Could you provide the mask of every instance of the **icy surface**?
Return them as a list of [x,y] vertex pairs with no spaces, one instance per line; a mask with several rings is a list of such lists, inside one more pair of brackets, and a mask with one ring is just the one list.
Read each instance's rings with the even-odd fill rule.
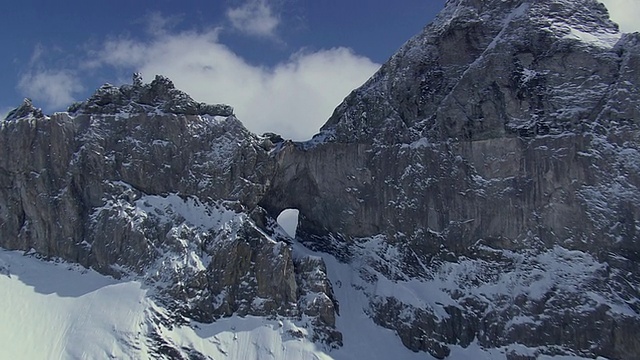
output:
[[20,253],[0,250],[0,262],[7,270],[5,275],[0,275],[0,287],[2,291],[0,298],[0,357],[7,359],[85,359],[110,358],[129,359],[149,357],[149,350],[144,338],[144,312],[148,305],[145,291],[139,282],[119,282],[78,266],[61,263],[44,262],[29,256],[24,256]]
[[0,297],[0,358],[7,359],[147,359],[158,358],[149,332],[155,327],[165,342],[177,348],[194,350],[215,359],[332,359],[315,345],[292,335],[307,330],[287,320],[269,320],[253,317],[224,319],[212,324],[193,323],[187,326],[176,326],[171,329],[153,323],[151,314],[167,312],[148,297],[149,293],[139,281],[118,281],[78,266],[59,262],[45,262],[18,252],[0,251],[0,286],[4,294]]
[[595,47],[604,48],[613,48],[620,39],[622,35],[619,33],[615,34],[602,32],[600,33],[586,32],[574,27],[569,27],[570,33],[565,37],[578,40]]

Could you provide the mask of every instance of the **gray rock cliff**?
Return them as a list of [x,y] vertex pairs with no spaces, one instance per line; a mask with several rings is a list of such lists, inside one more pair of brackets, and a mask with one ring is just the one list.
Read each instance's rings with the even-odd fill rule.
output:
[[[277,154],[276,176],[261,205],[273,213],[289,207],[299,208],[301,217],[298,240],[317,250],[329,252],[358,268],[367,285],[362,290],[370,299],[370,313],[379,325],[395,330],[407,347],[445,359],[451,345],[467,347],[475,342],[486,348],[505,348],[513,359],[527,355],[508,348],[508,344],[520,343],[536,354],[559,354],[622,359],[639,357],[640,341],[627,335],[639,332],[640,246],[640,116],[638,34],[621,34],[603,6],[595,1],[491,1],[451,0],[434,22],[403,46],[367,83],[349,95],[311,142],[285,145]],[[396,295],[409,288],[410,296]]]
[[[162,76],[145,85],[137,75],[131,85],[101,87],[89,100],[72,105],[67,112],[46,116],[27,100],[3,121],[0,128],[0,247],[34,251],[44,256],[76,262],[113,276],[141,277],[174,312],[176,321],[211,321],[231,314],[292,317],[306,321],[314,341],[340,347],[343,337],[336,325],[341,313],[334,286],[348,287],[366,298],[366,313],[380,326],[393,330],[407,348],[447,359],[452,347],[498,349],[509,359],[533,359],[542,354],[615,359],[640,359],[640,228],[640,34],[621,34],[601,4],[594,0],[448,0],[442,13],[397,52],[367,83],[350,94],[312,140],[296,144],[269,133],[258,137],[244,128],[229,106],[198,104]],[[313,253],[334,257],[352,268],[351,283],[331,284],[327,263]],[[301,211],[296,239],[289,238],[274,220],[288,207]]]

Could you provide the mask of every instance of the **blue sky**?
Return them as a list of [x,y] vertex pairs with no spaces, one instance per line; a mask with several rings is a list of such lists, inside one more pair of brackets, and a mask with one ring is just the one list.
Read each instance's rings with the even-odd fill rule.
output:
[[[29,97],[48,113],[65,109],[72,101],[83,100],[103,83],[128,84],[132,71],[141,71],[148,82],[157,74],[166,75],[198,101],[228,103],[236,108],[236,115],[254,132],[274,131],[298,140],[309,138],[327,119],[336,105],[354,88],[363,82],[409,38],[420,31],[443,8],[445,0],[371,0],[364,2],[360,0],[221,0],[91,1],[67,0],[63,1],[23,0],[4,1],[0,8],[0,41],[4,48],[0,63],[0,116],[19,104],[24,97]],[[631,24],[635,22],[639,0],[606,0],[609,6],[618,10],[619,18],[628,17]]]

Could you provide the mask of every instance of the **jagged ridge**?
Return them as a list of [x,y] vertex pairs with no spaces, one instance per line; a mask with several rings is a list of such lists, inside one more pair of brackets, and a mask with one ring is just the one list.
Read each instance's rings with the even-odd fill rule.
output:
[[162,112],[176,114],[222,116],[227,117],[233,115],[233,108],[228,105],[212,105],[196,102],[187,94],[175,88],[173,82],[167,78],[158,74],[151,83],[143,84],[141,75],[137,73],[133,75],[133,84],[118,87],[108,84],[103,85],[87,101],[73,104],[69,107],[68,112],[75,114],[114,114],[120,112],[132,114],[147,112],[156,109]]

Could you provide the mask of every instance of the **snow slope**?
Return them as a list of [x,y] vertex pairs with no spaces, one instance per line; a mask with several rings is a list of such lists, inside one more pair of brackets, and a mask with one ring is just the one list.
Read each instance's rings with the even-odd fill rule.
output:
[[189,326],[175,326],[170,329],[160,324],[154,324],[152,314],[167,312],[149,298],[150,292],[139,281],[118,281],[82,267],[61,262],[46,262],[20,252],[0,251],[0,359],[52,360],[57,359],[154,359],[159,357],[151,337],[151,330],[155,327],[164,341],[185,355],[197,352],[213,359],[331,359],[314,344],[291,335],[305,330],[288,321],[270,320],[252,317],[223,319],[213,324],[199,324],[193,323]]
[[64,359],[117,358],[121,359],[138,358],[148,356],[148,350],[143,338],[144,311],[147,306],[146,292],[138,282],[120,282],[76,266],[62,263],[44,262],[30,256],[24,256],[17,252],[0,251],[0,268],[4,269],[0,278],[1,297],[0,304],[0,359]]
[[[163,342],[185,357],[195,354],[211,359],[245,360],[254,359],[324,360],[375,359],[434,359],[426,353],[414,353],[405,348],[393,331],[377,326],[367,314],[368,299],[361,289],[366,285],[352,266],[338,261],[330,255],[312,252],[296,243],[296,251],[308,255],[321,256],[326,263],[340,308],[337,326],[344,336],[344,346],[338,349],[327,349],[320,345],[309,342],[304,336],[307,332],[305,321],[234,316],[209,324],[192,323],[188,325],[168,327],[154,320],[168,312],[150,298],[152,292],[139,282],[132,280],[119,281],[79,266],[57,261],[45,261],[21,252],[0,250],[0,359],[142,359],[161,358],[152,334],[157,332]],[[514,350],[521,354],[535,351],[516,344],[502,349],[484,349],[475,344],[466,348],[452,347],[451,359],[458,360],[473,359],[506,359],[506,354]],[[578,357],[539,357],[539,359],[582,359]]]

